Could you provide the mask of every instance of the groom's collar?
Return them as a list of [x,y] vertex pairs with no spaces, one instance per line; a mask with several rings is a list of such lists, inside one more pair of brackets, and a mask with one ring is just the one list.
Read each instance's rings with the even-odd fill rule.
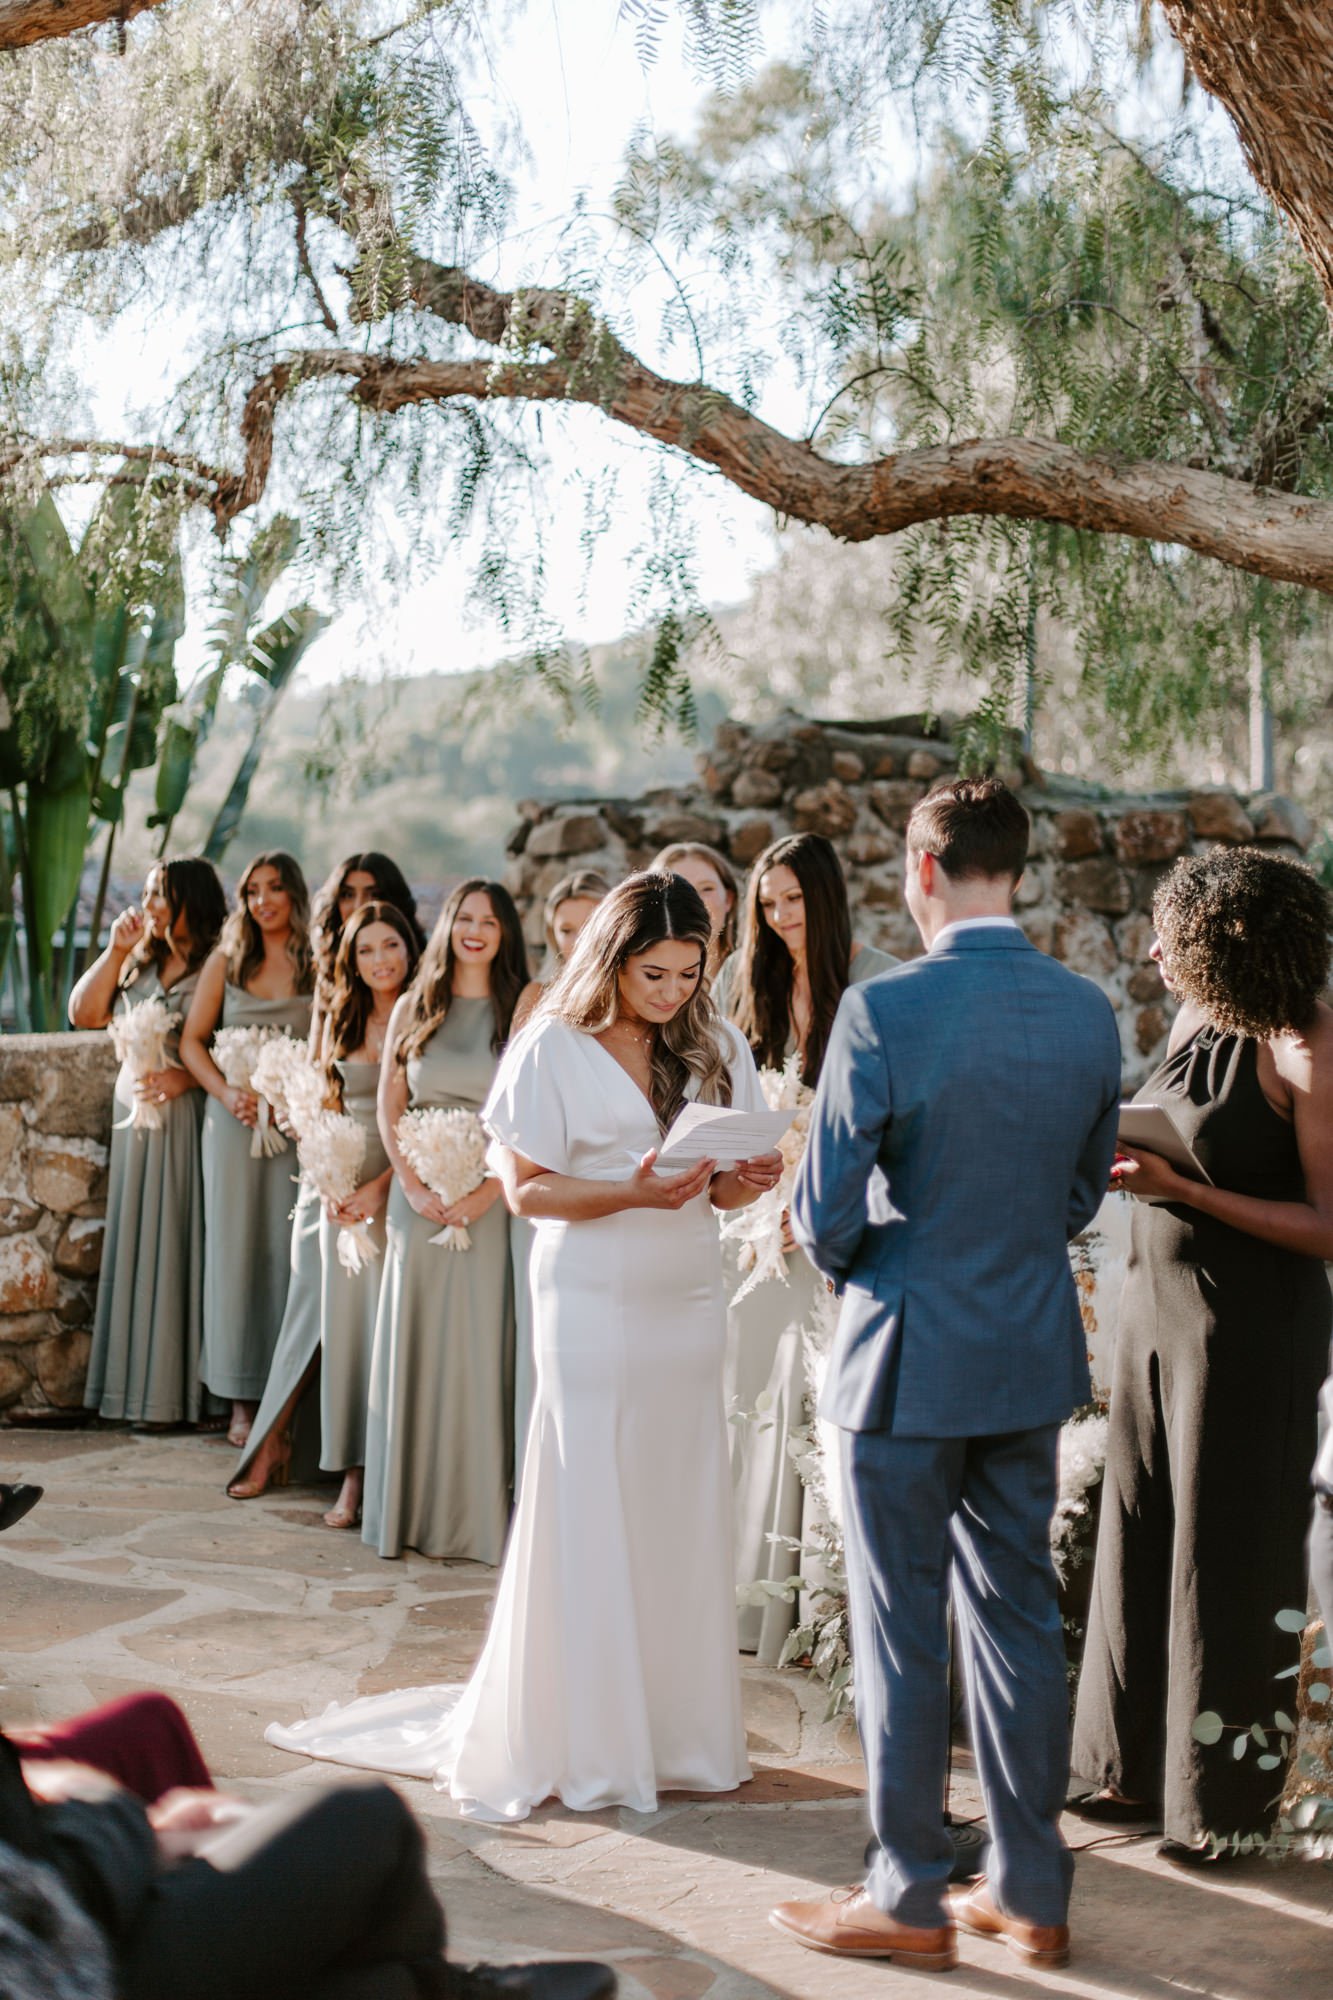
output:
[[1016,944],[1028,944],[1027,940],[1012,916],[983,916],[953,921],[937,933],[929,948],[930,956],[960,946],[964,948],[1011,948]]

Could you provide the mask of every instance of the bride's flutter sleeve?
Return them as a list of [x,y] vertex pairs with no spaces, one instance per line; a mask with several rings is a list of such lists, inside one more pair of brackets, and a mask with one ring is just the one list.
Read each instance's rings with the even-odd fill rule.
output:
[[494,1171],[497,1144],[517,1153],[549,1172],[567,1174],[572,1172],[566,1089],[569,1051],[563,1046],[567,1032],[558,1021],[542,1021],[521,1033],[502,1058],[480,1119],[492,1142],[487,1161]]

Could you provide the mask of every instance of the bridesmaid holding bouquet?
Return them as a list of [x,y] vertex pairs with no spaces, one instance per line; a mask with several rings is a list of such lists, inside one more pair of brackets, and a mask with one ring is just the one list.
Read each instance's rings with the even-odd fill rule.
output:
[[[322,1437],[317,1426],[318,1408],[308,1394],[314,1383],[321,1356],[324,1267],[321,1245],[322,1204],[308,1176],[301,1176],[292,1222],[289,1278],[286,1303],[261,1402],[226,1493],[237,1501],[261,1497],[272,1481],[312,1478],[323,1463]],[[323,882],[312,907],[311,945],[315,971],[315,992],[309,1032],[310,1059],[318,1065],[322,1058],[324,1019],[331,1003],[340,938],[353,915],[370,901],[392,904],[402,912],[419,954],[424,943],[411,890],[396,863],[389,856],[374,851],[346,856]]]
[[[356,1190],[340,1203],[323,1203],[320,1227],[322,1269],[321,1468],[342,1473],[342,1487],[334,1507],[323,1518],[330,1528],[350,1529],[360,1520],[365,1457],[371,1359],[386,1244],[385,1218],[393,1172],[377,1123],[377,1100],[383,1054],[393,1008],[416,969],[419,955],[415,930],[408,916],[388,903],[363,904],[343,928],[325,1022],[323,1063],[331,1107],[356,1121],[366,1137]],[[354,1232],[360,1255],[344,1266],[338,1240],[343,1231]]]
[[[387,1246],[373,1351],[364,1491],[364,1540],[388,1558],[409,1546],[427,1555],[498,1563],[507,1529],[512,1469],[513,1308],[506,1215],[497,1178],[488,1174],[464,1197],[447,1204],[408,1162],[398,1128],[408,1110],[453,1109],[478,1114],[486,1101],[527,970],[520,920],[509,893],[497,883],[473,877],[456,888],[445,905],[411,985],[392,1012],[382,1063],[378,1106],[381,1136],[396,1173],[387,1212]],[[471,1247],[454,1249],[436,1240],[446,1227],[467,1230]]]
[[256,1028],[307,1036],[313,984],[307,884],[296,860],[281,849],[255,856],[241,878],[235,907],[202,971],[181,1039],[181,1059],[211,1099],[204,1115],[202,1150],[205,1232],[202,1376],[210,1390],[233,1405],[227,1441],[241,1448],[247,1441],[281,1325],[289,1287],[295,1157],[290,1147],[255,1158],[250,1142],[260,1114],[255,1092],[227,1082],[209,1050],[213,1035],[221,1027]]
[[226,896],[211,862],[191,856],[158,863],[147,874],[141,910],[129,909],[115,921],[108,946],[76,984],[68,1008],[75,1028],[93,1029],[124,1021],[129,1009],[155,1004],[176,1022],[165,1032],[163,1065],[145,1072],[123,1061],[116,1085],[106,1228],[85,1403],[105,1417],[153,1427],[200,1420],[204,1400],[200,1376],[204,1234],[200,1141],[203,1099],[194,1078],[177,1060],[180,1026],[226,915]]
[[[805,1495],[787,1440],[804,1425],[806,1397],[804,1333],[823,1281],[787,1234],[784,1238],[787,1284],[767,1279],[728,1312],[727,1406],[747,1414],[748,1421],[731,1426],[738,1586],[759,1600],[741,1610],[741,1647],[767,1666],[776,1666],[795,1620],[795,1604],[783,1587],[800,1565],[790,1545],[804,1542]],[[776,841],[758,857],[750,878],[741,948],[722,966],[714,985],[714,1003],[739,1027],[761,1069],[779,1070],[794,1059],[802,1083],[814,1090],[842,992],[896,964],[892,956],[853,941],[845,882],[835,847],[818,833],[798,833]]]

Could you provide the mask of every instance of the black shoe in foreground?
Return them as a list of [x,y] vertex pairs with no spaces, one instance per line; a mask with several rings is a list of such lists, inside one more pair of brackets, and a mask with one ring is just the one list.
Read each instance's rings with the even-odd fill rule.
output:
[[610,1966],[592,1961],[543,1961],[524,1964],[502,1965],[448,1966],[446,1990],[452,2000],[613,2000],[617,1987],[616,1974]]
[[0,1483],[0,1533],[15,1525],[26,1516],[42,1497],[44,1489],[40,1486],[25,1484],[6,1485]]

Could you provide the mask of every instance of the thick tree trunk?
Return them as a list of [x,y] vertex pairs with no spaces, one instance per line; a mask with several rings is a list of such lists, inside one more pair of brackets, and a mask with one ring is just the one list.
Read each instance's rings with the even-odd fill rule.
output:
[[1162,0],[1163,10],[1198,80],[1229,112],[1256,180],[1289,218],[1333,308],[1333,4],[1328,0]]
[[84,28],[116,21],[125,22],[142,12],[162,4],[164,0],[0,0],[0,51],[21,48],[46,40],[64,38]]

